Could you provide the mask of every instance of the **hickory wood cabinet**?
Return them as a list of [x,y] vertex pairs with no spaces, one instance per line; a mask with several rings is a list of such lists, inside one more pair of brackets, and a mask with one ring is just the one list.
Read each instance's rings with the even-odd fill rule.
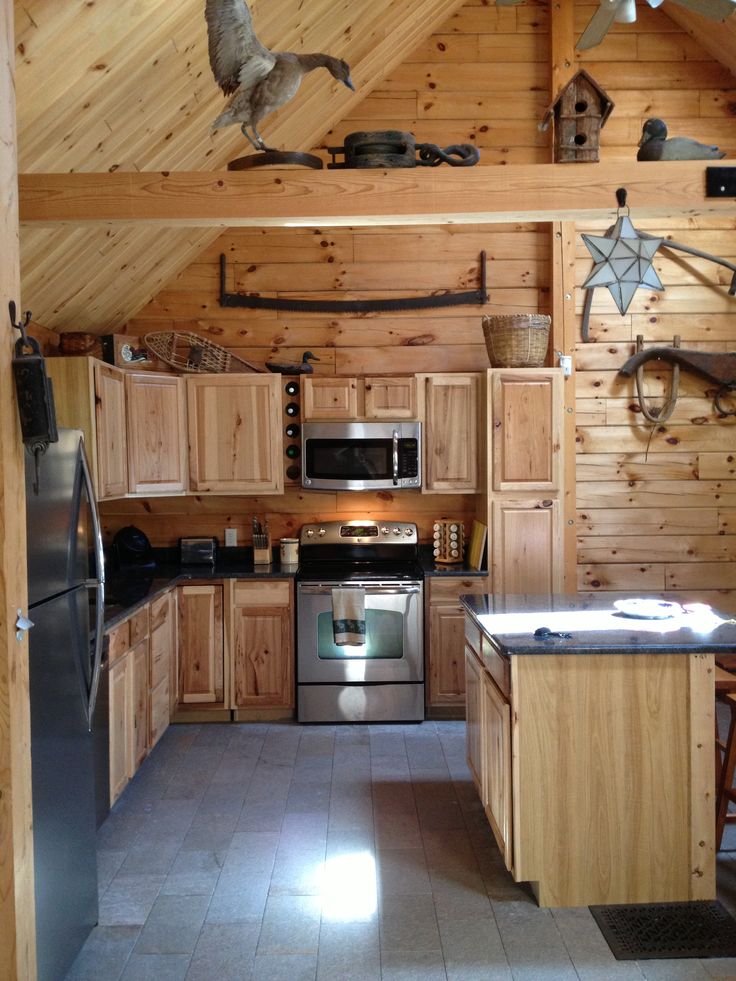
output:
[[195,493],[283,494],[283,452],[282,441],[280,375],[258,373],[233,375],[197,375],[186,378],[190,448],[189,453],[190,488]]
[[114,803],[149,752],[164,732],[169,722],[169,673],[172,655],[172,590],[144,606],[108,632],[110,761],[110,802]]
[[480,438],[481,400],[483,380],[481,373],[458,373],[438,374],[417,375],[420,412],[424,424],[423,441],[424,476],[422,490],[426,493],[476,493],[480,486]]
[[82,429],[99,500],[107,500],[126,496],[182,493],[186,488],[186,451],[187,441],[183,379],[173,375],[126,371],[88,357],[47,358],[47,368],[53,383],[59,425]]
[[466,702],[466,678],[464,653],[465,639],[465,612],[459,601],[459,596],[464,594],[481,595],[488,591],[488,580],[484,577],[461,576],[429,576],[424,582],[427,593],[425,635],[428,640],[426,653],[428,685],[426,695],[428,714],[433,717],[462,716]]
[[488,514],[490,571],[494,593],[542,593],[561,592],[563,579],[562,478],[563,469],[562,374],[560,368],[492,369],[488,372],[487,427],[489,446],[488,473]]
[[615,654],[545,652],[506,656],[469,613],[466,625],[467,733],[468,761],[484,810],[505,862],[515,880],[530,882],[541,906],[582,906],[596,904],[671,902],[713,898],[715,891],[712,802],[712,654],[656,653],[641,648]]
[[236,581],[233,585],[232,618],[233,638],[233,693],[232,706],[238,718],[238,710],[255,708],[290,709],[294,707],[293,644],[293,580]]
[[224,584],[203,581],[177,586],[177,608],[178,612],[177,631],[178,674],[177,697],[179,705],[213,708],[226,708],[226,685],[223,604]]
[[318,376],[304,378],[302,408],[305,421],[352,420],[408,420],[417,418],[417,397],[416,380],[414,376],[376,377],[340,377]]

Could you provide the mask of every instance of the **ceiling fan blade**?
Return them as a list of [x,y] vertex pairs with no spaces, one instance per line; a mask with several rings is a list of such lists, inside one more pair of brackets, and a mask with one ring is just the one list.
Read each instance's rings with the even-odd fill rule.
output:
[[619,3],[605,1],[594,14],[577,43],[575,47],[579,50],[585,50],[593,47],[601,42],[614,22],[618,11]]
[[647,0],[648,4],[653,8],[657,8],[657,7],[661,6],[664,1],[665,0]]
[[670,0],[685,8],[714,20],[723,21],[736,11],[736,4],[735,0]]

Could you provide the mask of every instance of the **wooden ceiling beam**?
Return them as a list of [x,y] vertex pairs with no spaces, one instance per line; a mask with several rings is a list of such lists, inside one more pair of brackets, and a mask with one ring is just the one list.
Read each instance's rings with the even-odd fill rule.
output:
[[673,4],[668,4],[664,9],[669,18],[700,44],[707,53],[736,75],[736,14],[732,15],[722,22],[714,21]]
[[436,170],[289,171],[200,173],[26,174],[19,177],[21,222],[34,225],[192,227],[384,226],[416,224],[487,223],[518,221],[585,221],[612,217],[616,208],[615,189],[625,186],[633,217],[662,219],[681,214],[727,216],[736,215],[736,199],[705,197],[705,170],[710,161],[669,161],[665,168],[647,163],[613,161],[609,163],[527,165]]

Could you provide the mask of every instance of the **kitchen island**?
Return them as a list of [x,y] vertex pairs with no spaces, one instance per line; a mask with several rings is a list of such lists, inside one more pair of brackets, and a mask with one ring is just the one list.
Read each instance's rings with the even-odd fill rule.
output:
[[[736,653],[736,626],[703,605],[649,607],[628,603],[629,595],[609,594],[591,596],[461,596],[466,613],[466,662],[468,761],[486,813],[509,870],[517,881],[529,881],[541,907],[704,900],[715,898],[714,653]],[[652,620],[629,614],[648,610]]]

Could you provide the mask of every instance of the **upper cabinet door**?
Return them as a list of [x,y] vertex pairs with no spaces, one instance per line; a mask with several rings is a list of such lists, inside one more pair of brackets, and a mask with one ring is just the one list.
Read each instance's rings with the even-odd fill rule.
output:
[[424,447],[425,473],[424,490],[432,492],[474,492],[478,491],[479,389],[479,376],[475,374],[452,373],[420,376],[423,381],[424,409]]
[[358,393],[358,380],[353,377],[337,377],[321,376],[319,377],[305,377],[303,385],[303,414],[305,420],[352,420],[359,417]]
[[128,491],[128,481],[126,415],[124,373],[114,367],[98,362],[94,362],[94,373],[98,492],[99,499],[124,497]]
[[562,413],[563,407],[562,376],[560,369],[498,369],[490,371],[492,466],[492,486],[494,491],[558,491],[561,485],[562,449]]
[[199,492],[256,494],[283,493],[280,376],[269,374],[189,376],[186,380],[190,446],[189,459],[190,489]]
[[390,420],[413,419],[417,418],[416,379],[412,376],[406,377],[369,377],[365,379],[364,387],[365,395],[365,415],[367,419],[386,419]]
[[177,376],[142,372],[127,374],[125,379],[127,403],[127,425],[129,464],[129,491],[135,494],[149,494],[182,492],[186,490],[186,454],[187,448],[184,380]]

